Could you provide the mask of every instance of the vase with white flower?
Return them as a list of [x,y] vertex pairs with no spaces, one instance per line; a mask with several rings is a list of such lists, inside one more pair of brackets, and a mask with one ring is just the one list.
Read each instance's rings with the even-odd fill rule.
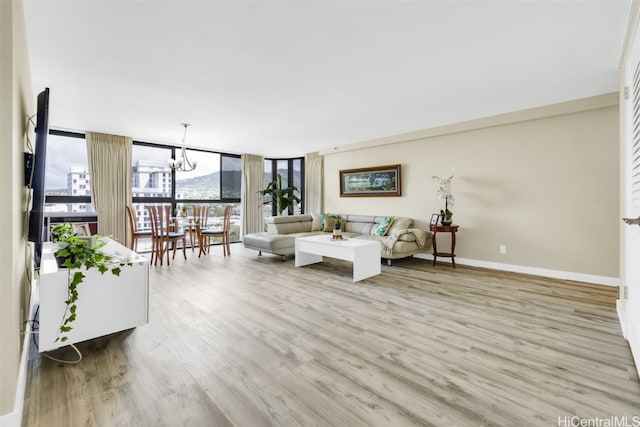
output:
[[441,224],[447,226],[452,224],[452,217],[453,213],[449,209],[449,207],[453,206],[455,201],[450,189],[450,185],[454,175],[452,175],[446,178],[441,178],[433,175],[433,178],[438,187],[437,192],[438,198],[445,201],[445,208],[440,211],[441,219]]

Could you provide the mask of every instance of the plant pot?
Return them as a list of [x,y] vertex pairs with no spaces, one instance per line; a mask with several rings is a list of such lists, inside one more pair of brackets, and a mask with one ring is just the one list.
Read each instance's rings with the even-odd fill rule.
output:
[[448,220],[442,220],[441,223],[443,226],[450,226],[452,224],[452,220],[450,219]]

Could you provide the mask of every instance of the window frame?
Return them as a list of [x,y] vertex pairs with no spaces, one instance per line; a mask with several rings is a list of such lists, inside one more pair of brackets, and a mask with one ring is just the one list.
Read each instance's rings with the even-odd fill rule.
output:
[[[276,180],[278,171],[277,166],[278,162],[287,161],[287,185],[291,186],[294,181],[294,170],[293,165],[296,160],[300,160],[300,186],[298,189],[299,196],[301,200],[299,206],[300,210],[300,214],[304,214],[305,190],[304,192],[305,182],[305,166],[304,157],[293,157],[291,158],[264,158],[265,162],[271,162],[271,177],[270,181]],[[272,215],[275,216],[277,215],[276,205],[272,204]],[[289,212],[290,216],[294,212]]]

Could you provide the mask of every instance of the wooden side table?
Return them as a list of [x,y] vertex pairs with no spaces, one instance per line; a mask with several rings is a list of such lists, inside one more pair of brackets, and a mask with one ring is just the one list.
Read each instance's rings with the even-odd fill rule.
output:
[[[433,266],[437,265],[436,264],[436,260],[438,256],[443,257],[450,257],[452,261],[453,268],[455,268],[455,256],[456,234],[458,230],[459,226],[454,224],[446,226],[444,225],[430,225],[430,230],[432,233],[433,259]],[[451,247],[450,252],[438,252],[437,247],[436,238],[438,232],[451,232]]]

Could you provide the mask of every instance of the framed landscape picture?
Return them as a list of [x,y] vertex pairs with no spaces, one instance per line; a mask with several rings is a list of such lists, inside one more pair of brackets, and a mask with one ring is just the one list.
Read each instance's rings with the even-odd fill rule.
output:
[[344,170],[339,170],[340,178],[340,197],[358,197],[401,196],[401,164]]

